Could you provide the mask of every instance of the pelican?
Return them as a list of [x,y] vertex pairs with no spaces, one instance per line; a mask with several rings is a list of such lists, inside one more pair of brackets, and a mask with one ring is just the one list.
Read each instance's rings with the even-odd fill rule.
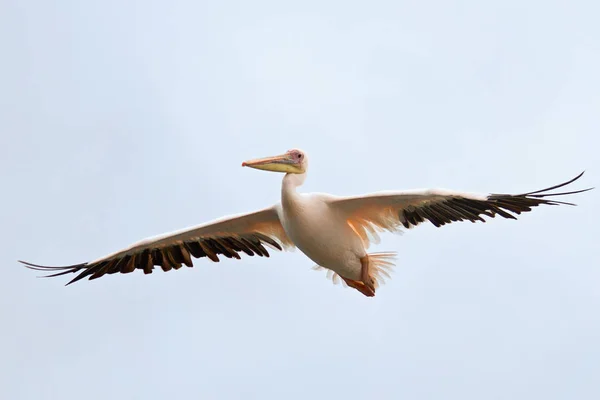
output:
[[47,277],[78,273],[67,285],[87,277],[92,280],[108,274],[133,272],[136,268],[149,275],[157,265],[164,271],[193,266],[192,258],[206,258],[219,263],[219,255],[240,260],[242,254],[270,257],[266,247],[282,251],[296,247],[315,263],[314,269],[327,271],[327,275],[334,283],[341,282],[368,297],[375,297],[376,289],[390,276],[396,256],[395,252],[368,252],[369,245],[378,241],[380,232],[398,232],[403,228],[409,229],[427,221],[438,227],[457,221],[486,222],[483,216],[516,219],[518,215],[540,205],[576,205],[547,198],[584,192],[594,188],[552,194],[548,192],[568,185],[581,177],[583,172],[569,181],[544,189],[521,194],[475,194],[439,189],[378,192],[364,195],[343,197],[320,193],[304,194],[297,192],[297,188],[303,184],[307,176],[308,160],[306,153],[296,148],[280,155],[246,161],[241,166],[262,170],[283,173],[280,203],[257,211],[224,217],[203,224],[145,239],[119,251],[89,262],[66,266],[42,266],[18,260],[29,268],[51,272]]

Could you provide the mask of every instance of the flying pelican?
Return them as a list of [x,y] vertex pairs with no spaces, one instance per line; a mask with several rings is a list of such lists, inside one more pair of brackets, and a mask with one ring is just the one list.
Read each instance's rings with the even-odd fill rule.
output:
[[392,269],[396,252],[367,253],[370,243],[378,241],[378,231],[398,232],[403,227],[408,229],[427,221],[438,227],[457,221],[486,222],[481,216],[517,219],[514,214],[531,211],[532,207],[543,205],[574,204],[545,198],[585,192],[594,188],[551,194],[547,192],[568,185],[581,177],[583,172],[569,181],[546,189],[520,194],[473,194],[447,190],[386,191],[357,196],[343,197],[320,193],[302,194],[295,191],[307,178],[308,160],[305,152],[294,148],[281,155],[245,161],[242,166],[268,171],[284,173],[279,204],[253,212],[225,217],[185,229],[145,239],[121,250],[92,261],[68,266],[43,266],[22,261],[28,268],[53,272],[47,277],[78,273],[67,285],[86,277],[91,280],[113,273],[129,273],[139,268],[149,275],[157,265],[164,271],[193,266],[192,258],[207,257],[217,263],[220,255],[240,259],[240,253],[269,257],[266,246],[279,250],[297,247],[316,264],[314,269],[325,269],[329,278],[335,283],[339,281],[357,290],[365,296],[372,297]]

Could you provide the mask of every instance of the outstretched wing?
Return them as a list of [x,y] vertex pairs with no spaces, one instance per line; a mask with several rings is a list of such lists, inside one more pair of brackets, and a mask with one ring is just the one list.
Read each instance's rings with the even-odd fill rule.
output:
[[328,200],[331,207],[342,214],[367,245],[372,238],[377,238],[377,231],[387,230],[392,232],[399,231],[402,227],[411,228],[427,221],[438,227],[457,221],[485,222],[484,215],[493,218],[497,215],[511,219],[517,219],[515,215],[530,211],[534,207],[541,205],[575,204],[550,199],[549,196],[560,196],[588,191],[593,188],[559,193],[548,193],[551,191],[565,186],[580,178],[583,172],[571,180],[542,190],[520,194],[490,194],[486,195],[465,193],[447,190],[417,190],[394,192],[383,192],[351,197],[332,197]]
[[230,258],[240,259],[240,251],[250,256],[256,255],[270,257],[265,245],[280,250],[294,245],[286,235],[279,219],[276,206],[259,211],[222,218],[200,225],[142,240],[124,249],[93,261],[67,266],[42,266],[23,261],[19,261],[31,269],[55,272],[48,277],[80,272],[67,285],[89,276],[90,281],[106,274],[129,273],[137,269],[143,270],[145,274],[151,273],[155,266],[160,266],[164,272],[181,268],[183,263],[189,267],[193,267],[192,258],[207,257],[215,262],[219,262],[218,254]]

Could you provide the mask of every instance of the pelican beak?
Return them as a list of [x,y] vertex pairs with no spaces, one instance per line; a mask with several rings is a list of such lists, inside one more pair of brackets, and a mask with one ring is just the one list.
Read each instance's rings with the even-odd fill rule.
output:
[[241,166],[257,169],[276,172],[289,173],[302,173],[303,171],[300,164],[290,154],[286,153],[286,154],[275,156],[256,159],[243,162]]

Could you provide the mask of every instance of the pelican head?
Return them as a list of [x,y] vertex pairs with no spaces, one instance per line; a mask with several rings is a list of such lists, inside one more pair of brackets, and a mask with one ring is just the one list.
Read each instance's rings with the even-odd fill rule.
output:
[[292,149],[281,155],[274,156],[250,160],[242,163],[243,166],[269,171],[296,174],[304,174],[307,169],[307,158],[304,152],[298,149]]

